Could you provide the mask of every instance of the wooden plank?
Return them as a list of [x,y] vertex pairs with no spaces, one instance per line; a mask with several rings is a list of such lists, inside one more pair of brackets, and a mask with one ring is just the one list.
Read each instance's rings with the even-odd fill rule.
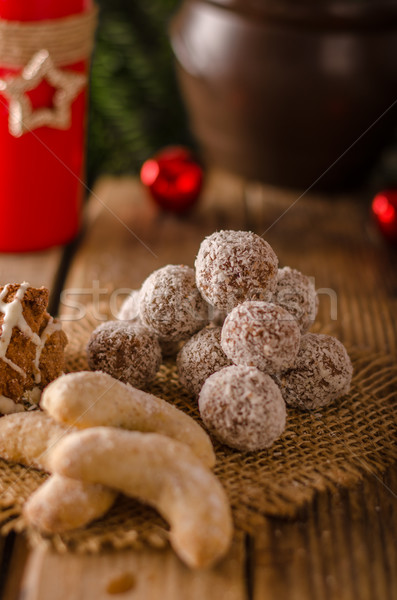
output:
[[0,535],[0,597],[2,597],[4,588],[6,584],[8,568],[8,553],[5,548],[6,544],[6,538]]
[[[386,271],[392,272],[383,249],[367,250],[371,241],[366,234],[363,210],[352,202],[311,198],[311,210],[307,210],[309,200],[305,197],[295,204],[296,196],[272,189],[261,189],[221,178],[209,182],[198,211],[184,217],[163,214],[145,198],[138,183],[130,178],[101,180],[89,205],[86,235],[71,265],[61,303],[62,317],[74,318],[75,309],[71,302],[91,303],[96,296],[106,300],[118,288],[136,288],[152,270],[170,262],[192,264],[201,239],[216,229],[249,227],[264,235],[274,246],[284,264],[289,264],[316,276],[317,285],[332,287],[338,295],[340,313],[332,331],[349,342],[382,350],[390,348],[393,341],[389,329],[383,335],[364,337],[359,320],[350,319],[364,307],[373,306],[374,314],[380,306],[389,310],[390,277],[385,278]],[[171,552],[115,552],[97,556],[56,555],[45,549],[35,550],[31,555],[24,585],[25,600],[95,597],[109,597],[108,587],[131,583],[132,587],[124,592],[123,597],[201,600],[205,598],[251,598],[263,600],[350,600],[354,598],[378,600],[373,594],[377,584],[387,600],[396,583],[391,574],[395,551],[392,535],[390,498],[373,481],[363,484],[357,491],[321,495],[303,517],[294,521],[270,519],[245,548],[242,540],[236,542],[230,555],[215,569],[201,573],[189,572]],[[360,270],[360,277],[346,277],[347,268],[340,268],[346,261],[352,274]],[[373,568],[374,554],[379,556],[379,563]],[[277,222],[278,217],[291,206],[290,210]],[[374,542],[375,553],[368,548]]]
[[6,283],[28,281],[32,286],[37,287],[44,286],[50,289],[54,286],[63,253],[63,249],[59,247],[42,252],[38,252],[33,254],[0,254],[0,283]]
[[24,570],[29,553],[29,549],[25,538],[21,535],[10,534],[15,537],[14,538],[11,555],[9,560],[4,587],[2,591],[1,598],[4,600],[18,600],[20,597],[21,586]]
[[253,600],[380,600],[393,600],[397,591],[396,513],[397,468],[392,467],[382,481],[371,476],[353,490],[320,494],[305,516],[295,521],[271,519],[263,530],[259,531],[253,543]]
[[211,570],[193,571],[184,566],[170,549],[164,550],[121,551],[92,556],[82,556],[73,554],[57,555],[43,547],[34,551],[31,555],[22,587],[23,600],[85,600],[90,597],[99,600],[106,600],[119,594],[123,599],[146,600],[164,599],[181,600],[192,599],[241,600],[245,599],[243,563],[244,559],[242,541],[236,541],[227,557]]

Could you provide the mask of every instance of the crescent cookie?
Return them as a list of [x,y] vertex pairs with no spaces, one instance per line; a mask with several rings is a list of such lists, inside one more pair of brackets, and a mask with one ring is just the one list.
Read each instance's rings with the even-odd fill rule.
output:
[[212,467],[215,463],[215,456],[209,436],[199,424],[186,414],[169,403],[159,398],[116,380],[106,373],[86,371],[64,375],[53,382],[45,389],[41,401],[41,407],[56,421],[65,425],[72,425],[80,429],[98,426],[108,426],[144,432],[156,432],[175,439],[187,445],[207,466]]
[[55,474],[48,479],[32,494],[24,505],[23,512],[26,521],[41,532],[49,534],[60,533],[81,527],[105,514],[115,501],[116,493],[98,484],[89,484]]
[[[56,480],[52,477],[39,487],[37,491],[31,496],[25,505],[24,511],[25,517],[28,522],[44,532],[60,532],[82,526],[106,513],[115,500],[116,494],[112,491],[97,485],[84,484],[57,476]],[[28,467],[32,467],[51,472],[49,465],[49,457],[55,446],[74,429],[66,428],[56,423],[48,416],[40,412],[23,412],[5,416],[0,419],[0,457],[8,461],[16,462]]]
[[231,541],[233,528],[230,508],[224,489],[213,474],[186,445],[160,434],[124,431],[108,427],[98,427],[70,434],[55,448],[51,458],[51,465],[54,472],[92,484],[99,483],[124,493],[154,507],[170,523],[170,541],[177,554],[188,566],[197,568],[209,566],[226,553]]
[[34,412],[22,412],[6,415],[0,419],[0,457],[8,461],[19,463],[23,465],[49,471],[48,464],[50,450],[73,428],[67,428],[57,423],[48,416],[40,412],[36,411]]

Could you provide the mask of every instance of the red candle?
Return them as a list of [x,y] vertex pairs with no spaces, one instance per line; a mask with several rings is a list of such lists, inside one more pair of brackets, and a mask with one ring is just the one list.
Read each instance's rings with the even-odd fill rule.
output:
[[[0,251],[13,252],[37,250],[68,242],[75,236],[79,228],[81,203],[84,189],[83,184],[87,91],[85,87],[71,103],[71,124],[66,130],[43,125],[16,138],[9,130],[9,100],[0,92],[0,217],[1,222],[0,237]],[[0,0],[0,20],[29,22],[56,19],[82,13],[92,8],[92,0]],[[33,109],[51,106],[54,90],[45,80],[28,93]],[[88,73],[89,59],[61,67],[66,72]],[[0,78],[20,73],[22,68],[7,68],[1,65],[0,55]]]

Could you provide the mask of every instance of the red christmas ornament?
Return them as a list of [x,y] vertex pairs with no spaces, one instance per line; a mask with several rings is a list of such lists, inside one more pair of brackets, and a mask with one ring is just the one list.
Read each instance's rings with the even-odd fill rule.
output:
[[372,215],[379,229],[383,235],[388,241],[397,242],[397,190],[390,189],[388,190],[384,190],[378,193],[374,198],[372,202]]
[[143,164],[140,174],[141,182],[149,191],[156,203],[164,209],[177,213],[184,212],[195,204],[198,199],[203,184],[203,171],[189,150],[180,146],[165,148]]

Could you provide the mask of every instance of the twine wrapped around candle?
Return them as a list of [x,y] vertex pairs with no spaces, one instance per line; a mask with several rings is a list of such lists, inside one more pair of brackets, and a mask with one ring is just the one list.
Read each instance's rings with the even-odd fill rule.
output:
[[0,67],[15,68],[23,68],[37,52],[43,49],[47,50],[55,66],[62,67],[89,58],[92,50],[95,30],[97,22],[98,8],[94,8],[84,13],[57,19],[34,22],[24,22],[0,20]]

